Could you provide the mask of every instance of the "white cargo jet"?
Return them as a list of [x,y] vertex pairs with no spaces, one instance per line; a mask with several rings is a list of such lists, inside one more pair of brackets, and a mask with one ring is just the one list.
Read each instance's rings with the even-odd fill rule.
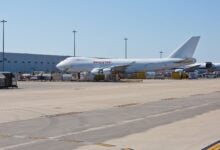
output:
[[205,69],[211,71],[220,71],[220,63],[217,63],[208,62],[204,63],[195,63],[200,66],[199,67],[200,70]]
[[111,75],[119,73],[133,73],[137,72],[158,71],[165,70],[175,68],[179,68],[177,67],[188,65],[196,62],[196,59],[192,57],[194,53],[200,38],[199,36],[194,36],[196,37],[192,37],[184,43],[181,47],[174,51],[171,55],[166,58],[154,59],[107,59],[99,58],[77,57],[70,57],[62,61],[56,66],[59,70],[71,73],[88,72],[93,74],[94,75],[101,75],[99,74],[107,75]]
[[220,71],[220,63],[204,62],[206,63],[198,63],[187,65],[181,68],[181,67],[177,69],[175,69],[175,72],[184,72],[182,71],[188,72],[192,72],[196,70],[201,71],[209,71],[211,72],[216,71]]

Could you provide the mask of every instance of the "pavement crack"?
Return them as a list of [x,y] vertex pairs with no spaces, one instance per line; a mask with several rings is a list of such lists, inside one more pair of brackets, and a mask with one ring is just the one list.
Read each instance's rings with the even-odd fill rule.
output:
[[119,107],[119,108],[123,107],[127,107],[137,105],[140,103],[130,103],[128,104],[124,104],[115,106],[115,107]]

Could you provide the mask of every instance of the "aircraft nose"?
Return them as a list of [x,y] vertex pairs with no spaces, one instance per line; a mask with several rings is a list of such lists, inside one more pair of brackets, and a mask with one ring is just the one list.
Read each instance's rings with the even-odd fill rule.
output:
[[62,71],[66,70],[66,66],[67,67],[65,62],[62,61],[56,65],[57,68]]

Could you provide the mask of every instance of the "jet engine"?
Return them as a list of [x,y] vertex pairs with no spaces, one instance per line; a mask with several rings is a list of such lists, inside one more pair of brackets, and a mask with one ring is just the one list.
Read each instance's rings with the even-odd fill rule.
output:
[[92,74],[97,75],[111,75],[112,73],[112,69],[110,68],[103,68],[105,69],[99,68],[94,68],[91,72]]
[[180,73],[184,72],[184,69],[175,69],[174,72],[180,72]]
[[112,69],[110,68],[107,68],[103,69],[103,74],[106,75],[111,75],[112,73]]
[[95,75],[102,75],[103,73],[103,69],[101,68],[95,68],[91,70],[91,73]]
[[95,68],[91,70],[91,72],[94,76],[94,80],[96,81],[105,80],[111,80],[112,78],[111,74],[112,76],[112,69],[110,68],[103,68],[105,69],[99,68]]
[[214,66],[215,65],[211,62],[206,62],[205,67],[208,69],[212,69]]

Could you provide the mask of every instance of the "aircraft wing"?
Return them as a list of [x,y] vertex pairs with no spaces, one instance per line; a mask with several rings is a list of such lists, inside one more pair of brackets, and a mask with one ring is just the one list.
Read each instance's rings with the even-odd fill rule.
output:
[[198,64],[194,64],[196,65],[191,65],[186,67],[185,69],[184,67],[184,71],[189,72],[196,71],[194,70],[200,69],[198,68],[202,65]]
[[122,65],[110,66],[112,67],[110,67],[113,72],[124,72],[128,66],[135,64],[136,62],[135,61],[128,64]]

